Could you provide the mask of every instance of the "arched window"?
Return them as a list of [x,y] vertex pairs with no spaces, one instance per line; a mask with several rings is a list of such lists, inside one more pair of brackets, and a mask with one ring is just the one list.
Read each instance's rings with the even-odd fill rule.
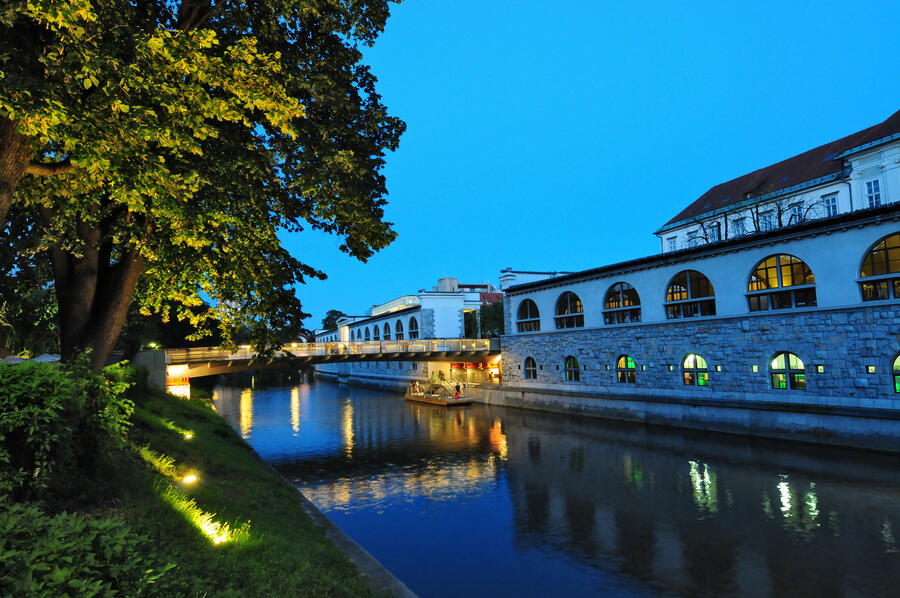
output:
[[540,331],[540,317],[538,309],[534,301],[530,299],[525,299],[520,304],[517,313],[517,327],[519,332],[525,332]]
[[418,323],[416,317],[411,317],[409,321],[409,339],[418,339],[419,337]]
[[364,339],[365,341],[369,341],[370,339],[370,330],[367,326],[364,331]]
[[378,325],[376,324],[373,328],[373,340],[375,341],[379,341],[380,339],[380,329]]
[[684,384],[687,385],[707,386],[709,378],[707,362],[699,354],[687,354],[682,364]]
[[713,287],[709,280],[701,273],[693,270],[687,270],[679,273],[670,282],[667,290],[665,306],[668,319],[686,318],[701,316],[711,316],[716,314],[714,291]]
[[641,322],[641,317],[640,300],[637,291],[628,283],[620,282],[613,285],[608,289],[604,301],[604,320],[605,324],[619,324],[631,322]]
[[568,382],[573,382],[580,381],[580,373],[578,361],[574,356],[567,356],[565,360],[565,380]]
[[866,278],[860,284],[863,301],[885,300],[892,298],[900,298],[900,233],[895,233],[879,241],[867,252],[863,261],[860,273],[860,278]]
[[574,293],[567,291],[562,294],[559,298],[556,305],[556,328],[560,329],[580,327],[584,326],[583,306],[579,297]]
[[892,370],[894,383],[895,393],[900,393],[900,354],[895,359],[893,363]]
[[623,355],[618,358],[616,366],[617,372],[617,381],[620,383],[636,383],[636,365],[634,361],[630,356]]
[[806,390],[806,380],[804,364],[797,355],[789,352],[780,352],[774,356],[770,363],[771,383],[773,389],[785,389]]
[[[748,287],[748,303],[750,312],[758,311],[788,309],[795,307],[809,307],[816,306],[815,280],[811,270],[803,261],[794,256],[786,254],[776,254],[763,260],[757,264],[751,275]],[[791,287],[791,290],[778,290]]]
[[395,324],[395,334],[394,336],[396,340],[403,340],[404,337],[402,320],[397,320]]
[[391,339],[391,331],[390,327],[388,323],[385,323],[383,327],[383,339],[386,341]]
[[356,337],[357,341],[360,341],[362,338],[360,329],[357,329],[356,333]]
[[[537,379],[537,366],[535,361],[531,356],[525,358],[524,365],[524,379]],[[577,371],[577,364],[576,369]]]

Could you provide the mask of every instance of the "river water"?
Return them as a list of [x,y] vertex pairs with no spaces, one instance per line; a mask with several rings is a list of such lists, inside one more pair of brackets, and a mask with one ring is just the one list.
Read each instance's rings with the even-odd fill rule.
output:
[[803,596],[826,597],[900,596],[900,459],[892,456],[604,421],[599,419],[479,405],[450,408],[406,402],[399,394],[322,382],[261,390],[221,386],[213,391],[216,408],[266,460],[275,466],[339,526],[423,598],[435,596]]

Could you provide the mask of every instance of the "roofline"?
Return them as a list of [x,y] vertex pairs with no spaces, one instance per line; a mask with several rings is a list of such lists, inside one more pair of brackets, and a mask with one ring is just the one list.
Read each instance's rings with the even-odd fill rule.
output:
[[400,315],[422,309],[422,305],[416,305],[390,312],[383,312],[382,314],[366,317],[360,320],[352,322],[349,326],[355,326],[368,323],[374,320],[389,318],[393,316]]
[[841,171],[834,173],[769,193],[757,196],[752,196],[740,202],[728,206],[705,212],[687,219],[683,219],[673,223],[665,225],[652,234],[659,235],[689,223],[695,223],[699,220],[726,213],[736,211],[741,208],[793,193],[825,184],[840,178],[845,178],[849,173],[849,168],[845,167]]
[[852,148],[835,157],[835,159],[840,159],[859,152],[899,139],[900,139],[900,132],[887,136]]
[[844,227],[850,223],[864,224],[868,221],[879,222],[888,219],[900,220],[900,202],[821,219],[817,219],[761,233],[753,233],[736,238],[676,251],[657,254],[577,272],[570,275],[512,286],[507,289],[507,297],[527,291],[545,287],[561,286],[566,283],[580,282],[584,279],[597,278],[621,272],[647,268],[670,262],[684,261],[686,257],[703,256],[764,243],[769,243],[811,231],[823,232]]

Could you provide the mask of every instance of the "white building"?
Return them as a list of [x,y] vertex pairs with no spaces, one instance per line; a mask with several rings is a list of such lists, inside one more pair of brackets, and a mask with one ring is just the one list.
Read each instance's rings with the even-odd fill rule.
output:
[[854,211],[877,207],[900,199],[900,110],[883,122],[843,138],[713,187],[656,231],[663,252],[670,252],[803,223],[808,220],[832,217]]

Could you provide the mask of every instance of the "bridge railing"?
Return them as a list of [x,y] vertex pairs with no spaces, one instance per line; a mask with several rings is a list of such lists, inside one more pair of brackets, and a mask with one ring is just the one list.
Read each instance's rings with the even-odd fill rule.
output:
[[[450,338],[446,339],[420,339],[377,341],[359,341],[316,343],[289,343],[284,345],[281,351],[276,352],[275,356],[292,355],[298,357],[412,353],[452,352],[479,351],[488,351],[492,348],[490,339],[471,339]],[[235,360],[253,360],[257,355],[248,345],[241,345],[234,354],[215,347],[203,347],[184,349],[166,349],[166,364],[210,361]]]

